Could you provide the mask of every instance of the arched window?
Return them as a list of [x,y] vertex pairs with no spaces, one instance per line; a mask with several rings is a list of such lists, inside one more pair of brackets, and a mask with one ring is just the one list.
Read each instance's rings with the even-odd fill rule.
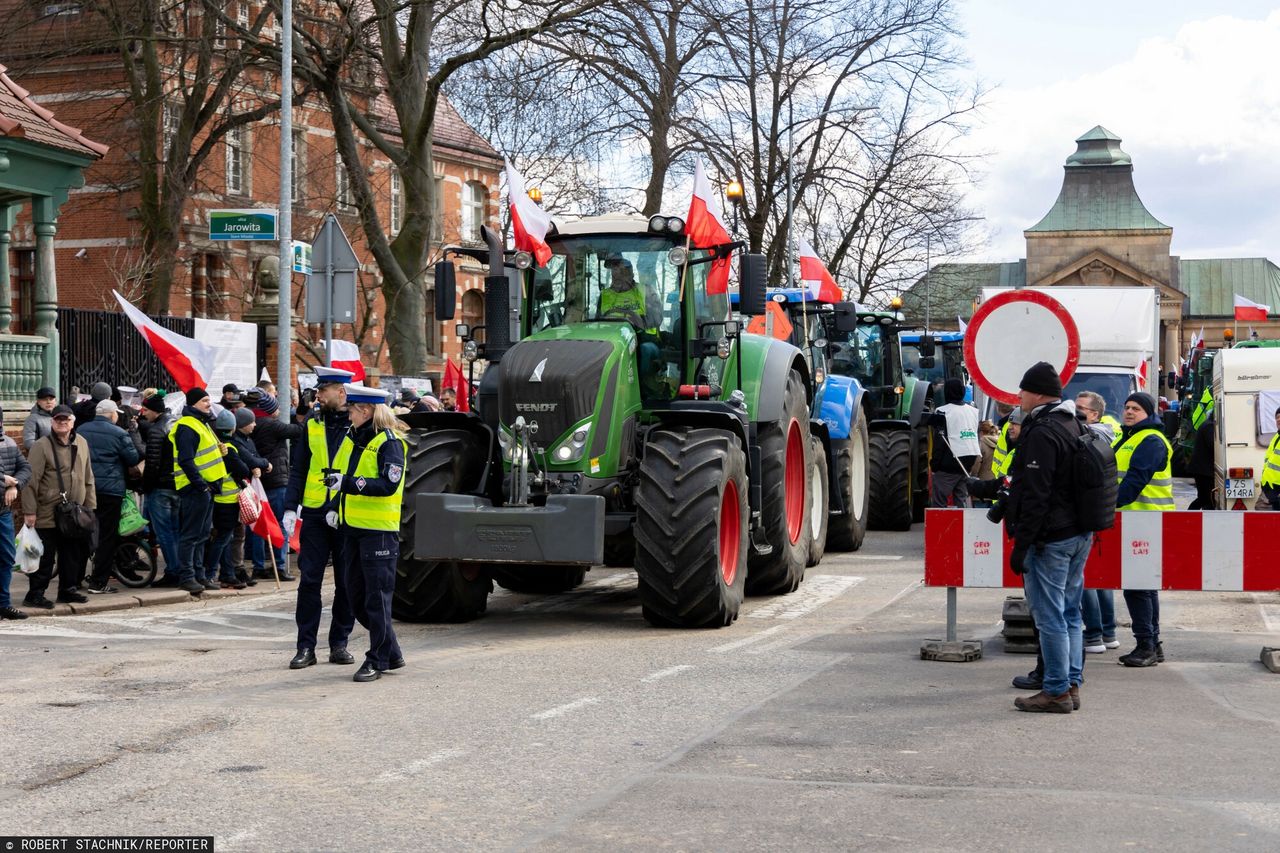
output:
[[473,328],[484,324],[484,295],[482,290],[478,289],[464,291],[461,302],[461,314],[459,322],[468,324]]
[[485,211],[487,204],[487,190],[482,183],[471,181],[464,184],[462,193],[461,240],[465,243],[478,243],[481,239],[480,229],[485,220]]

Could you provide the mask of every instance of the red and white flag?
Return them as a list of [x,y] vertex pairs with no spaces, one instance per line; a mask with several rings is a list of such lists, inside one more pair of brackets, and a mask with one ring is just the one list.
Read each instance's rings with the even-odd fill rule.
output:
[[1139,388],[1145,388],[1147,384],[1149,375],[1148,370],[1148,363],[1146,359],[1141,359],[1135,368],[1135,374]]
[[161,326],[126,300],[120,293],[113,291],[124,313],[155,352],[163,366],[173,378],[183,392],[199,387],[204,389],[212,375],[214,362],[214,352],[209,346],[192,338],[186,337]]
[[1266,321],[1267,316],[1271,309],[1269,305],[1260,304],[1238,294],[1233,294],[1234,300],[1234,320],[1239,321]]
[[332,341],[331,366],[337,368],[349,371],[353,374],[352,382],[362,382],[366,375],[361,360],[358,346],[354,343],[336,339]]
[[[724,221],[718,197],[713,191],[703,171],[701,159],[695,162],[694,184],[690,207],[686,220],[686,234],[694,248],[706,249],[732,242],[732,238]],[[707,294],[727,294],[730,267],[729,258],[725,257],[712,262],[707,281]]]
[[251,488],[260,500],[260,513],[258,519],[251,527],[252,532],[269,541],[276,548],[283,548],[285,540],[284,532],[269,503],[264,489],[259,478],[254,477],[251,482]]
[[506,174],[512,226],[516,250],[530,253],[534,258],[538,266],[545,266],[552,256],[552,252],[545,239],[552,223],[551,217],[536,203],[528,196],[523,177],[512,165],[509,161],[505,161]]
[[830,303],[840,302],[843,298],[843,293],[825,265],[807,241],[801,238],[798,242],[799,276],[802,285],[806,287],[810,298],[819,302]]
[[461,369],[451,360],[446,360],[445,372],[441,385],[442,389],[453,389],[456,395],[455,410],[459,412],[469,412],[469,389],[467,381]]
[[1202,326],[1198,332],[1193,334],[1190,344],[1190,349],[1194,354],[1194,350],[1203,345],[1204,341],[1204,327]]

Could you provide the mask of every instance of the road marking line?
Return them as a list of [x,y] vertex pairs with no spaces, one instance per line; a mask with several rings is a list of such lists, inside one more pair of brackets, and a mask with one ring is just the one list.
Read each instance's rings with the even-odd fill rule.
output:
[[858,560],[873,561],[878,561],[882,560],[889,561],[897,561],[903,559],[903,555],[885,555],[863,554],[848,554],[841,557]]
[[7,636],[42,637],[54,637],[111,640],[173,640],[185,642],[195,640],[223,640],[277,643],[295,639],[294,633],[272,636],[257,636],[230,634],[180,633],[105,633],[79,630],[75,628],[51,626],[25,626],[17,630],[10,628],[3,633]]
[[374,782],[389,782],[406,780],[418,775],[426,770],[450,760],[461,757],[467,753],[467,749],[457,748],[448,748],[438,751],[422,759],[413,761],[395,770],[385,772],[374,778]]
[[651,683],[671,676],[687,670],[693,669],[693,665],[676,665],[650,674],[640,679],[643,683]]
[[1268,603],[1262,600],[1264,594],[1254,593],[1253,598],[1258,605],[1262,620],[1267,631],[1274,633],[1280,633],[1280,604]]
[[864,577],[831,575],[814,575],[807,579],[796,592],[780,597],[744,615],[748,618],[759,618],[792,620],[800,618],[814,611],[863,581]]
[[537,720],[545,720],[561,716],[579,709],[600,703],[599,699],[595,697],[585,697],[566,704],[533,714],[530,718]]
[[707,650],[711,653],[726,653],[760,641],[772,635],[790,628],[791,624],[781,624],[766,629],[750,636],[721,645],[713,647]]

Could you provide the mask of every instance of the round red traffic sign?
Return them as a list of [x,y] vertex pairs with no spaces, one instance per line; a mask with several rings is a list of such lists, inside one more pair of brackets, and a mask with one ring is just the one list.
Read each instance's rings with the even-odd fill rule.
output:
[[1016,405],[1019,401],[1019,383],[1026,369],[1043,360],[1055,367],[1064,386],[1075,372],[1080,356],[1080,339],[1076,324],[1067,309],[1049,294],[1039,290],[1021,289],[1000,293],[983,303],[975,313],[967,328],[964,339],[964,356],[966,365],[976,384],[988,395],[999,401]]

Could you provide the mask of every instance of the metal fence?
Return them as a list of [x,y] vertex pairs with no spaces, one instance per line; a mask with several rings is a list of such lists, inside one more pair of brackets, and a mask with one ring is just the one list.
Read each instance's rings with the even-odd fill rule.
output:
[[[60,337],[61,372],[59,393],[61,399],[70,399],[72,386],[77,387],[86,394],[94,382],[104,381],[114,386],[174,388],[173,380],[161,365],[151,348],[123,313],[117,312],[64,308],[59,308],[57,321]],[[194,337],[194,320],[190,318],[154,316],[154,320],[164,327],[188,337]]]

